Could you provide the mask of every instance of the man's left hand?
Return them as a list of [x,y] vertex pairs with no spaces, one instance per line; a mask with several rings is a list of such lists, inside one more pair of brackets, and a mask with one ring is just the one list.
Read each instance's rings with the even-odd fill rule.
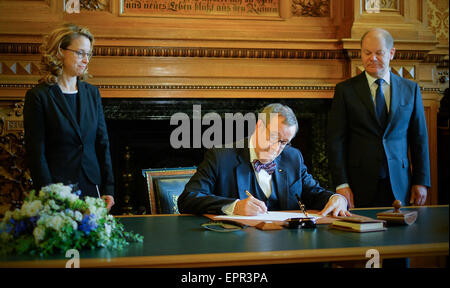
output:
[[353,215],[347,210],[347,203],[344,197],[345,196],[340,195],[339,196],[331,197],[330,198],[323,210],[318,213],[319,214],[325,216],[327,215],[331,212],[333,212],[333,216],[349,216]]
[[413,185],[411,189],[411,193],[410,204],[413,205],[417,205],[421,206],[424,205],[427,197],[427,190],[426,186],[420,185]]
[[106,207],[108,212],[110,211],[111,207],[115,204],[113,196],[109,195],[104,195],[101,197],[106,203]]

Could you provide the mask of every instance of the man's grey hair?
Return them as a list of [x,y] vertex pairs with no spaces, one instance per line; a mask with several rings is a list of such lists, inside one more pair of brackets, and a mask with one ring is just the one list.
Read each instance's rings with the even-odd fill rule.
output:
[[373,28],[369,30],[362,35],[360,43],[362,48],[362,44],[364,39],[368,34],[372,32],[376,32],[380,34],[384,38],[386,45],[386,46],[388,49],[392,49],[394,44],[394,41],[392,36],[387,30],[380,28]]
[[291,108],[286,105],[283,105],[279,103],[272,103],[263,108],[259,113],[260,114],[265,114],[263,115],[259,115],[263,118],[259,117],[264,123],[267,128],[267,124],[266,119],[271,119],[270,118],[271,114],[276,113],[280,116],[284,117],[284,119],[283,123],[289,126],[295,126],[296,128],[296,132],[294,133],[297,133],[299,129],[297,118],[295,114]]

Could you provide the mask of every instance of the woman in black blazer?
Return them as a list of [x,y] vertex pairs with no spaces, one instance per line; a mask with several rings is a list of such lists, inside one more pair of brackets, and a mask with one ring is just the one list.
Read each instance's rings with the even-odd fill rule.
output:
[[87,66],[92,55],[94,38],[88,29],[71,24],[65,24],[53,31],[46,37],[41,49],[42,56],[41,63],[43,76],[35,87],[27,91],[24,108],[25,145],[27,153],[27,159],[34,185],[38,191],[41,187],[52,183],[77,184],[81,191],[81,196],[102,197],[106,202],[108,211],[114,203],[114,182],[112,170],[108,136],[102,107],[101,98],[98,88],[83,81],[89,76]]

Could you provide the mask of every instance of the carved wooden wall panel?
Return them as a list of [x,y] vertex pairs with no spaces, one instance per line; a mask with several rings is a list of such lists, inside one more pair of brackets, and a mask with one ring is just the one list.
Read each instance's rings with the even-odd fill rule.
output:
[[24,193],[30,191],[31,187],[31,179],[29,171],[26,167],[25,159],[23,127],[22,113],[23,107],[23,101],[5,105],[0,105],[0,194],[0,215],[3,215],[5,211],[15,208],[21,204],[25,195]]
[[[94,77],[89,81],[99,87],[103,97],[120,98],[268,98],[333,98],[335,84],[359,73],[362,69],[360,58],[360,37],[367,29],[377,26],[386,28],[394,35],[397,51],[392,67],[393,73],[418,82],[422,89],[428,124],[433,181],[431,204],[436,200],[436,134],[434,130],[440,92],[448,83],[439,84],[438,66],[448,74],[448,36],[448,4],[441,0],[307,0],[253,0],[262,7],[278,8],[259,15],[238,14],[238,7],[247,2],[238,0],[226,0],[228,9],[237,9],[233,13],[209,14],[199,8],[196,13],[142,13],[138,16],[131,16],[138,11],[123,10],[123,4],[143,2],[128,0],[79,0],[79,14],[72,4],[77,0],[0,0],[0,113],[2,129],[0,191],[11,191],[0,197],[0,203],[20,201],[22,192],[29,185],[26,170],[22,169],[23,161],[21,143],[23,137],[13,124],[21,114],[16,114],[27,90],[37,83],[40,58],[38,49],[43,35],[62,22],[72,22],[89,27],[97,40],[89,71]],[[193,3],[190,11],[195,10],[195,3],[206,2],[189,0],[182,3]]]

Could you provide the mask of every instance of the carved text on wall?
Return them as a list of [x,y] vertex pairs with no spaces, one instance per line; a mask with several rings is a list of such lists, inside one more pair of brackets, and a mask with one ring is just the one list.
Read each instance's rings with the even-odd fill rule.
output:
[[279,0],[121,0],[121,14],[127,16],[165,16],[169,15],[178,16],[221,16],[244,17],[253,17],[257,16],[272,17],[279,17]]

